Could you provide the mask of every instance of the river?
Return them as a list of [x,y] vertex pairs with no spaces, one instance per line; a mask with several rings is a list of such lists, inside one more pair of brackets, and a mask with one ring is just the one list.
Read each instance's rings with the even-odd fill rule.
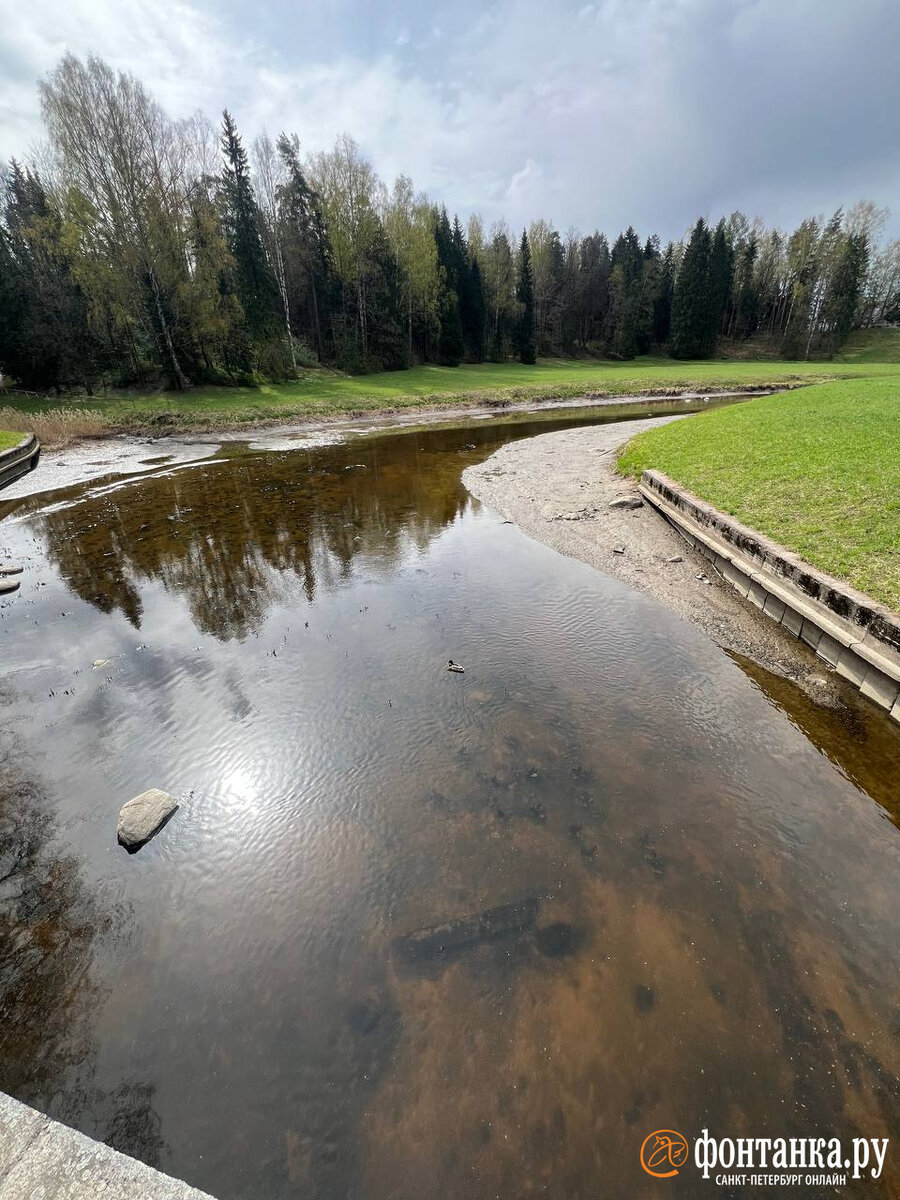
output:
[[[0,548],[26,563],[20,592],[0,602],[0,1001],[0,1088],[225,1200],[589,1197],[650,1195],[638,1155],[645,1136],[660,1128],[725,1137],[892,1137],[882,1179],[849,1180],[838,1195],[891,1196],[900,1185],[900,1080],[898,740],[883,713],[859,705],[848,719],[821,716],[795,688],[731,657],[652,600],[531,540],[466,495],[459,475],[510,438],[630,414],[618,409],[463,421],[278,452],[225,443],[205,463],[148,465],[146,471],[0,504]],[[181,807],[159,835],[134,856],[115,844],[119,805],[150,786],[170,790]],[[685,1173],[656,1187],[675,1197],[723,1193]]]

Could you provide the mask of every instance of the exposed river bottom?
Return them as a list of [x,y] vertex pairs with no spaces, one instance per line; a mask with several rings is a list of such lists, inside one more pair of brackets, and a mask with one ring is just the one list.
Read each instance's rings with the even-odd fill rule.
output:
[[[0,505],[0,550],[25,563],[21,590],[0,605],[0,1088],[224,1200],[470,1200],[758,1194],[758,1188],[705,1184],[691,1167],[657,1185],[640,1168],[641,1143],[658,1128],[725,1137],[891,1138],[883,1173],[829,1189],[779,1187],[779,1196],[892,1197],[900,1191],[900,831],[896,823],[900,732],[874,707],[820,711],[799,688],[720,648],[653,598],[533,540],[464,491],[460,473],[513,438],[629,414],[584,410],[570,416],[461,422],[278,452],[226,444],[209,461],[165,465]],[[130,856],[114,840],[123,801],[152,786],[172,792],[181,807],[155,839]]]

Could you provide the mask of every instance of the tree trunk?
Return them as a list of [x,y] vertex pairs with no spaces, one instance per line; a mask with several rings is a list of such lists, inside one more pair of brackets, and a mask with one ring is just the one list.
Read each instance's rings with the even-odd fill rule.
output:
[[190,387],[190,383],[183,371],[179,362],[163,310],[158,284],[154,271],[150,269],[150,277],[158,319],[178,390],[186,390]]
[[323,347],[321,331],[319,310],[315,275],[311,273],[311,287],[313,310],[315,341],[316,339],[316,351],[319,362],[323,361]]

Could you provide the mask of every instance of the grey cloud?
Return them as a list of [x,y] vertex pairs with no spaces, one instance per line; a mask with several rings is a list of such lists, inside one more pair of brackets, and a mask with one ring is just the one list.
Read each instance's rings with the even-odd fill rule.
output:
[[172,111],[231,106],[249,136],[260,126],[296,129],[308,150],[327,145],[344,128],[354,135],[387,179],[400,170],[462,215],[479,208],[488,221],[506,215],[515,227],[542,214],[560,227],[602,228],[613,234],[630,221],[642,231],[678,237],[697,214],[716,215],[738,208],[787,224],[865,195],[889,205],[900,181],[897,156],[900,108],[894,59],[900,39],[900,6],[892,0],[858,0],[852,5],[795,0],[607,0],[554,4],[529,0],[422,4],[401,0],[389,7],[354,0],[299,6],[278,0],[263,12],[241,0],[227,0],[222,8],[162,0],[150,11],[136,0],[37,0],[6,19],[5,67],[0,86],[0,156],[23,152],[38,126],[33,79],[52,65],[63,44],[82,54],[91,49],[143,77]]

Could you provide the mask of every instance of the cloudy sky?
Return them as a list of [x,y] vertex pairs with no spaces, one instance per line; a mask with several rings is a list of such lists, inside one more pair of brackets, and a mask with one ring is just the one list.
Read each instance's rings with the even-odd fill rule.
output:
[[[506,215],[515,227],[542,214],[565,228],[617,230],[631,221],[642,232],[678,237],[697,214],[716,217],[737,208],[782,224],[865,197],[900,210],[900,72],[900,2],[893,0],[568,0],[397,0],[392,4],[339,0],[0,0],[0,159],[23,155],[42,133],[35,83],[67,49],[82,56],[92,52],[141,77],[173,116],[231,108],[247,141],[259,128],[296,130],[307,150],[325,148],[341,130],[351,132],[388,182],[400,171],[462,215],[478,208],[488,221]],[[900,234],[900,211],[888,228]]]

